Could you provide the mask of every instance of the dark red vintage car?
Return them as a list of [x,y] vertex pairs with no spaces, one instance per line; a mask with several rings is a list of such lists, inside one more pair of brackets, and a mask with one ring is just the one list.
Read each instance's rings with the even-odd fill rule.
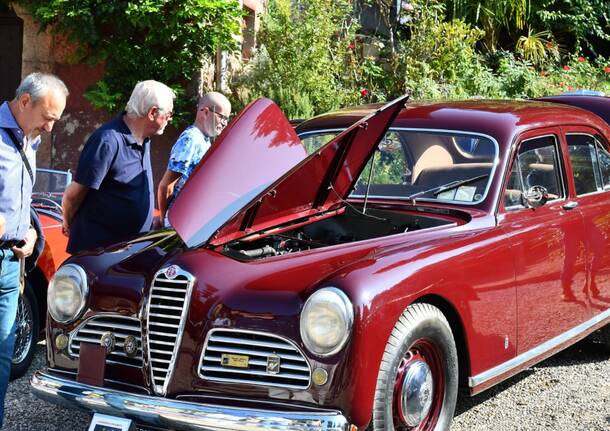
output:
[[594,98],[604,106],[598,114],[568,105],[586,100],[566,97],[559,103],[536,101],[473,101],[404,105],[405,97],[382,107],[365,106],[318,117],[300,124],[295,131],[274,103],[264,99],[252,103],[227,128],[185,186],[168,214],[173,229],[153,232],[113,246],[72,257],[58,270],[49,288],[47,334],[49,367],[32,378],[33,391],[44,399],[97,412],[92,421],[121,429],[129,427],[181,430],[442,430],[450,427],[460,384],[476,394],[610,323],[610,151],[610,99]]
[[36,172],[36,183],[33,193],[32,205],[38,214],[45,237],[45,245],[36,266],[31,272],[27,273],[24,293],[19,299],[17,315],[15,347],[13,356],[11,372],[11,379],[21,377],[27,370],[33,358],[35,345],[41,337],[46,317],[46,300],[48,283],[58,267],[69,255],[65,252],[67,239],[62,233],[61,226],[62,222],[61,199],[64,190],[71,180],[71,176],[69,172],[40,168]]

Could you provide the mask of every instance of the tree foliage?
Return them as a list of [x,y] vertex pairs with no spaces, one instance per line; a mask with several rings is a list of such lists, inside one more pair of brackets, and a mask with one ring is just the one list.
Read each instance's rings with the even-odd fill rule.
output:
[[257,37],[259,49],[239,80],[233,83],[234,88],[241,99],[242,103],[255,97],[264,96],[274,99],[290,117],[307,117],[336,108],[341,105],[358,100],[358,95],[344,84],[353,78],[346,67],[346,55],[353,40],[355,27],[352,18],[352,6],[350,0],[337,0],[330,2],[326,0],[270,0]]
[[77,43],[78,48],[71,61],[97,64],[102,62],[106,65],[103,79],[87,92],[86,96],[96,107],[114,111],[122,108],[135,83],[140,80],[155,79],[170,85],[178,94],[184,94],[187,83],[199,71],[204,57],[213,55],[218,48],[230,50],[237,48],[236,36],[240,31],[241,9],[238,0],[138,0],[130,1],[84,0],[20,0],[16,2],[29,9],[43,30],[51,27],[53,32],[67,35],[69,39]]

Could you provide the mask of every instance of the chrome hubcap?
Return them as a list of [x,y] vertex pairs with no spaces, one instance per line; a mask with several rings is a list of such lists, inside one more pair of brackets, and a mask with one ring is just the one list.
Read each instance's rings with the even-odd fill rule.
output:
[[400,396],[399,400],[401,408],[400,415],[402,420],[407,426],[412,427],[419,425],[429,412],[434,398],[434,387],[431,369],[425,361],[417,360],[407,365],[404,374],[405,375],[402,386],[400,390]]

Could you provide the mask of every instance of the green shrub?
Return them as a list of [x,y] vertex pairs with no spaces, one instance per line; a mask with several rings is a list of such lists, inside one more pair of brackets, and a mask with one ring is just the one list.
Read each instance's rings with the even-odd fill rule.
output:
[[[186,85],[200,69],[204,57],[214,55],[218,48],[231,50],[237,47],[236,36],[240,31],[241,6],[237,0],[206,0],[110,1],[88,0],[73,1],[59,0],[18,0],[18,2],[30,10],[42,29],[51,28],[53,32],[65,34],[78,45],[73,62],[105,63],[103,79],[87,92],[86,96],[94,106],[111,111],[122,109],[136,82],[147,79],[156,79],[169,85],[180,95],[185,93]],[[177,100],[177,109],[187,101],[182,98]]]
[[231,84],[237,99],[236,106],[242,106],[248,101],[258,97],[269,97],[279,104],[288,117],[302,118],[357,102],[360,96],[350,83],[349,62],[350,44],[353,44],[355,26],[351,19],[351,2],[347,0],[338,0],[331,2],[324,0],[271,0],[268,4],[268,9],[263,18],[257,38],[260,48],[240,76]]

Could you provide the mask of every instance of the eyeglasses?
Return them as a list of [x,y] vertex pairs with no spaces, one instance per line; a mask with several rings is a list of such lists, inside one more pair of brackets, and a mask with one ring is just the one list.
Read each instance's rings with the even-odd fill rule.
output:
[[[212,112],[218,116],[219,118],[219,122],[222,124],[227,124],[229,120],[229,116],[228,116],[216,111],[214,107],[207,107],[208,110]],[[207,108],[202,108],[202,109],[206,109]]]

